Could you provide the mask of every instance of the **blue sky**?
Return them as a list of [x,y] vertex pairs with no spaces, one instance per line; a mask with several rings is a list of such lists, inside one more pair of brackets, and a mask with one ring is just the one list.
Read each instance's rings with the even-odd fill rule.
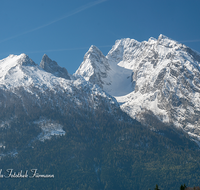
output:
[[83,61],[84,55],[91,45],[95,45],[106,55],[117,39],[126,38],[131,38],[140,41],[148,40],[151,37],[158,38],[159,34],[163,34],[175,40],[179,41],[200,52],[200,0],[119,0],[75,0],[71,1],[67,0],[14,0],[1,0],[0,4],[0,60],[6,57],[10,54],[17,54],[25,53],[39,65],[42,57],[45,52],[51,59],[56,61],[60,66],[65,67],[72,75]]

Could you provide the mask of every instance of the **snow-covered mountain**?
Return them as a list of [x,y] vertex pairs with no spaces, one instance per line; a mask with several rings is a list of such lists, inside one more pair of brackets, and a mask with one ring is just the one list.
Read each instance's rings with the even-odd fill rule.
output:
[[163,35],[159,35],[158,39],[151,38],[147,41],[139,42],[130,38],[118,40],[106,56],[103,55],[100,50],[93,46],[87,52],[81,65],[76,72],[76,74],[82,75],[86,80],[98,85],[111,95],[115,97],[120,104],[121,109],[127,113],[132,117],[148,125],[145,116],[147,113],[151,113],[164,123],[171,124],[186,131],[191,136],[200,141],[200,122],[199,118],[200,110],[200,54],[186,46]]
[[103,107],[111,114],[115,115],[114,110],[120,108],[115,98],[109,95],[98,86],[86,81],[82,76],[78,78],[74,77],[71,79],[66,69],[60,67],[46,55],[43,56],[40,66],[35,63],[25,54],[20,55],[12,55],[0,61],[0,125],[1,129],[9,127],[12,124],[20,121],[29,122],[40,127],[43,132],[37,137],[41,140],[47,139],[52,135],[62,135],[66,133],[62,130],[62,126],[56,121],[52,121],[52,115],[66,116],[65,115],[75,114],[84,116],[84,112],[90,111],[93,115],[96,109]]
[[[150,126],[150,128],[154,127],[147,119],[147,115],[156,116],[156,118],[165,123],[174,126],[183,130],[196,140],[200,140],[200,122],[199,118],[200,108],[200,54],[184,45],[169,38],[161,34],[157,39],[151,37],[148,41],[140,42],[130,38],[118,40],[106,56],[96,47],[92,46],[84,56],[84,60],[74,75],[70,75],[65,68],[61,68],[56,62],[51,60],[47,55],[44,55],[39,66],[31,60],[27,55],[23,54],[18,56],[12,55],[0,61],[0,110],[0,126],[9,125],[9,122],[15,118],[25,115],[33,117],[34,123],[42,123],[44,127],[44,110],[56,110],[61,114],[69,110],[93,110],[100,107],[107,107],[108,112],[114,114],[113,110],[120,106],[122,110],[143,123]],[[46,117],[47,124],[52,123]]]
[[87,81],[89,81],[94,84],[97,84],[102,88],[105,83],[104,79],[108,78],[109,77],[108,72],[110,69],[107,59],[100,50],[96,47],[92,45],[86,54],[85,54],[83,63],[81,64],[79,68],[76,72],[75,74],[83,76]]
[[[11,182],[6,179],[1,181],[4,189],[12,187],[18,189],[68,188],[75,189],[142,189],[152,187],[158,182],[168,189],[177,189],[181,184],[173,179],[177,178],[189,184],[199,180],[199,149],[200,145],[199,136],[199,117],[200,70],[199,66],[200,55],[186,46],[161,35],[158,39],[150,38],[147,43],[129,39],[118,40],[106,57],[93,45],[86,54],[83,62],[75,74],[71,75],[45,54],[40,64],[35,64],[26,54],[12,55],[0,61],[0,157],[2,168],[2,174],[6,174],[7,168],[11,168],[12,176],[20,179]],[[30,174],[29,168],[38,168],[38,172],[43,175],[53,174],[54,177],[63,176],[56,183],[49,179],[46,184],[38,182],[33,184],[23,180],[23,168]],[[144,126],[132,118],[135,118],[148,126]],[[197,144],[189,139],[189,134]],[[8,178],[8,173],[2,178]],[[160,176],[164,176],[163,180]]]

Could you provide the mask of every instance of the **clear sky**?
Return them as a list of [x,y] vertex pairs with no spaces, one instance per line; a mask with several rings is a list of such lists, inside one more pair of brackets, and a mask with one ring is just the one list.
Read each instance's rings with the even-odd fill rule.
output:
[[10,54],[17,54],[26,53],[35,62],[39,64],[44,53],[46,53],[51,59],[56,61],[61,66],[66,68],[69,73],[73,74],[79,66],[83,60],[84,55],[91,45],[95,45],[106,55],[117,39],[126,38],[131,38],[140,41],[148,40],[151,37],[158,38],[159,34],[163,34],[175,40],[180,41],[200,53],[200,0],[72,0],[0,0],[0,60],[6,57]]

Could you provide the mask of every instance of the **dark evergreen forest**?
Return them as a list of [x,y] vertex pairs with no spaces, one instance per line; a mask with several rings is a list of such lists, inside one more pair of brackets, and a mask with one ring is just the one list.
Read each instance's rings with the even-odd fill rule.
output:
[[[5,190],[16,189],[16,190],[27,189],[38,189],[42,190],[51,189],[76,190],[74,189],[89,190],[113,190],[154,189],[155,184],[159,184],[159,189],[163,190],[166,189],[175,190],[180,189],[180,185],[184,183],[191,187],[200,184],[200,152],[196,143],[191,141],[185,134],[174,130],[170,126],[166,126],[158,121],[153,117],[147,115],[150,124],[155,126],[155,130],[149,130],[151,129],[132,119],[119,109],[114,113],[123,118],[123,120],[118,119],[114,115],[110,115],[101,108],[98,108],[93,115],[88,111],[84,111],[79,114],[75,113],[70,109],[62,116],[58,113],[46,110],[45,116],[63,125],[66,134],[62,136],[54,136],[49,140],[43,142],[33,139],[42,131],[37,125],[32,122],[37,116],[31,117],[24,117],[12,122],[11,126],[5,129],[1,129],[1,139],[6,142],[7,152],[1,147],[1,154],[7,154],[7,156],[1,156],[0,167],[5,175],[7,169],[13,169],[13,172],[28,171],[30,176],[30,169],[37,169],[38,174],[54,174],[54,178],[20,178],[16,179],[12,178],[0,178],[1,188]],[[17,154],[9,154],[12,150],[16,150]]]

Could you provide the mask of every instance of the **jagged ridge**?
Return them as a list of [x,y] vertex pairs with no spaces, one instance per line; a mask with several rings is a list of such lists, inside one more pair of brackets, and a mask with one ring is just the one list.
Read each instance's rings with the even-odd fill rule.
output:
[[[106,56],[106,64],[107,62],[111,70],[106,70],[108,76],[100,79],[100,81],[106,81],[108,83],[103,82],[101,86],[103,89],[115,97],[121,105],[121,109],[128,113],[132,117],[147,124],[145,121],[145,114],[149,111],[156,116],[162,121],[176,126],[181,128],[193,137],[199,138],[200,134],[199,126],[200,122],[198,118],[200,111],[200,69],[199,65],[200,61],[200,55],[186,46],[163,35],[159,35],[158,39],[151,38],[147,41],[139,42],[130,38],[118,40]],[[83,77],[87,76],[87,71],[82,66],[78,70],[80,74],[84,73]],[[86,69],[88,61],[92,67],[94,60],[89,58],[89,60],[83,62]],[[87,80],[97,84],[99,81],[95,82],[88,77]],[[93,67],[94,72],[98,73],[97,67]],[[95,60],[95,65],[98,65],[98,60]]]

